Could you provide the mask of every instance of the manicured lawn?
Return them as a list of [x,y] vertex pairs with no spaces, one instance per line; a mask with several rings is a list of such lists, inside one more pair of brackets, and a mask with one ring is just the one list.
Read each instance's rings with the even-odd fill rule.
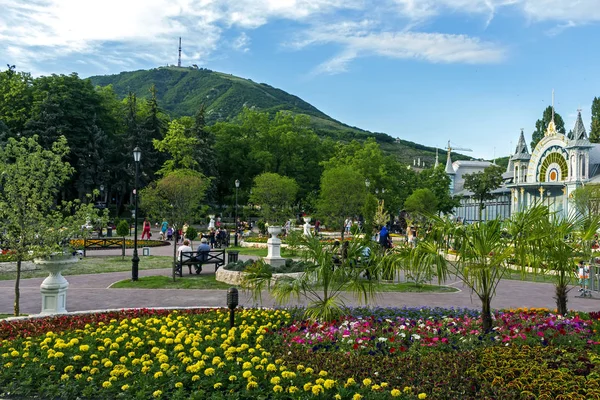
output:
[[451,287],[447,286],[443,286],[424,284],[416,286],[414,283],[403,282],[399,283],[380,283],[376,285],[375,290],[377,292],[394,292],[429,293],[446,293],[457,292],[458,289]]
[[232,285],[217,281],[215,279],[215,275],[206,275],[202,274],[198,275],[185,275],[181,278],[177,277],[175,283],[171,277],[163,276],[154,276],[142,277],[136,282],[129,280],[124,280],[116,283],[111,286],[113,288],[126,288],[149,289],[229,289]]
[[[94,256],[92,257],[87,257],[62,272],[63,276],[73,275],[92,274],[110,272],[131,271],[131,257],[125,257],[124,259],[120,256]],[[140,259],[139,270],[154,269],[171,268],[172,264],[172,257],[166,256],[145,256]],[[43,269],[31,271],[24,271],[20,274],[22,279],[41,277],[47,277],[49,273]],[[0,280],[13,280],[16,276],[16,272],[4,272],[0,274]]]

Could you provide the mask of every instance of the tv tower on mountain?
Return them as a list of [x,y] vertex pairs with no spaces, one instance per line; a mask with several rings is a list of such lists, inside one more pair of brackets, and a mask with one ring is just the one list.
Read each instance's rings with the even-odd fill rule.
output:
[[179,37],[179,41],[178,56],[178,62],[177,66],[180,67],[181,67],[181,37]]

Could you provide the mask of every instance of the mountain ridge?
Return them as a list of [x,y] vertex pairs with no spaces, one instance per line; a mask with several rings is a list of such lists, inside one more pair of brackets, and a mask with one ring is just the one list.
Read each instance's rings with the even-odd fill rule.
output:
[[[204,104],[207,124],[234,119],[246,107],[253,107],[272,114],[281,111],[310,115],[312,127],[318,135],[343,141],[364,140],[370,137],[375,138],[385,152],[395,155],[399,160],[410,165],[418,158],[428,166],[432,166],[435,159],[435,148],[396,138],[384,133],[372,132],[345,124],[329,116],[299,97],[265,83],[257,83],[249,79],[204,68],[170,67],[160,67],[148,70],[126,71],[117,74],[92,76],[88,78],[94,85],[103,86],[111,85],[118,96],[124,98],[130,91],[143,98],[149,97],[151,85],[155,85],[157,98],[161,107],[172,117],[191,116]],[[470,159],[470,157],[454,153],[452,159]]]

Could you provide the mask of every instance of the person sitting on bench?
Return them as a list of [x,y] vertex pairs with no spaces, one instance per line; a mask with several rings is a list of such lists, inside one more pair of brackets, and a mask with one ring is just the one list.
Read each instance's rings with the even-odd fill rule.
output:
[[202,270],[202,263],[206,261],[207,261],[209,252],[210,252],[211,248],[206,237],[201,239],[201,244],[198,246],[197,251],[199,253],[197,257],[196,258],[199,263],[200,264],[195,265],[196,270],[196,274],[199,274]]
[[177,250],[177,259],[181,262],[185,261],[190,257],[186,255],[186,260],[182,259],[182,252],[191,252],[194,250],[189,246],[190,242],[187,238],[183,241],[183,245],[180,246]]

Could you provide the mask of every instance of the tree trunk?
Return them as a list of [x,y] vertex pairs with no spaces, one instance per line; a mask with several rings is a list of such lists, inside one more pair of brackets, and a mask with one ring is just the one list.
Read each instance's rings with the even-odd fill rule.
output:
[[172,274],[173,280],[175,283],[176,277],[176,268],[177,258],[176,254],[177,252],[178,234],[178,230],[174,229],[173,235],[174,239],[173,253],[173,257]]
[[345,226],[345,222],[342,227],[341,234],[341,238],[342,244],[344,240]]
[[15,290],[14,311],[14,315],[19,317],[20,313],[20,288],[21,266],[21,258],[20,255],[17,259],[17,273],[15,283]]
[[479,206],[478,215],[478,219],[481,224],[482,219],[483,203],[484,202],[480,202]]
[[487,296],[480,298],[482,303],[482,326],[484,333],[488,333],[492,331],[492,326],[491,303],[491,299]]
[[568,299],[567,295],[568,291],[566,285],[557,285],[555,291],[556,295],[555,299],[556,299],[557,310],[558,314],[564,316],[567,312],[567,303]]

